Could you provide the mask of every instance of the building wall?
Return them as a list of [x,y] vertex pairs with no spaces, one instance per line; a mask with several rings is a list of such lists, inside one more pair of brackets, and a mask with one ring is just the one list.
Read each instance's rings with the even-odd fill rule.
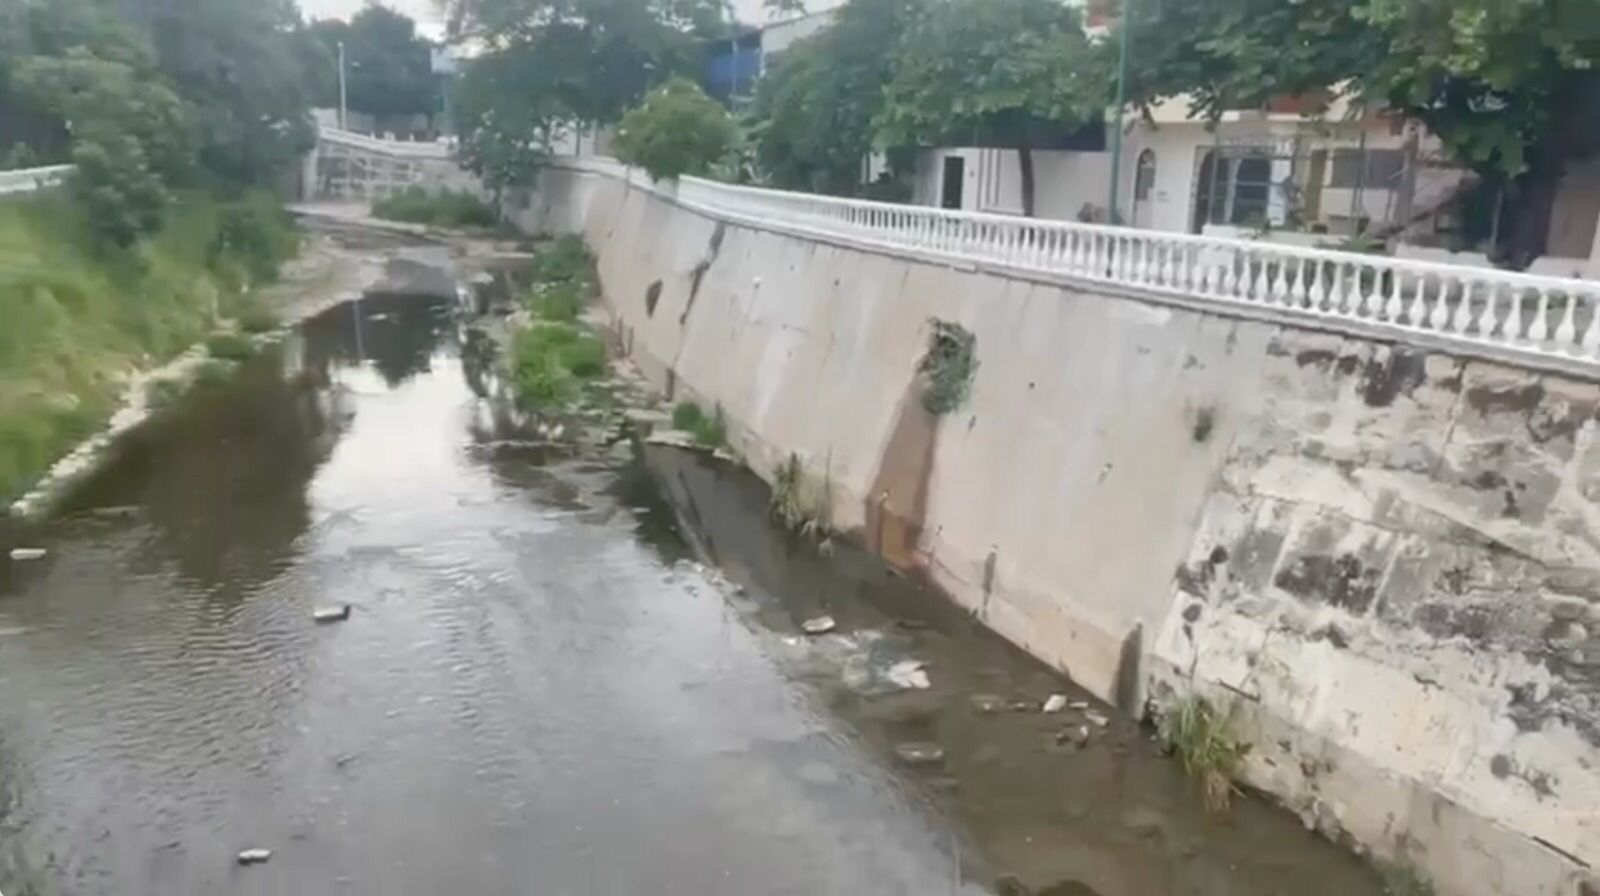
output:
[[[900,567],[929,578],[990,627],[1129,711],[1196,691],[1227,708],[1252,745],[1245,775],[1328,835],[1421,867],[1443,896],[1589,896],[1600,887],[1586,869],[1600,863],[1600,481],[1600,385],[1460,357],[1177,308],[1081,288],[945,266],[932,259],[716,221],[682,209],[661,192],[551,168],[520,224],[530,231],[584,233],[591,243],[621,342],[664,390],[725,408],[738,449],[766,476],[792,452],[832,490],[835,520]],[[922,411],[918,370],[933,319],[957,322],[974,333],[979,368],[967,403],[943,419]]]

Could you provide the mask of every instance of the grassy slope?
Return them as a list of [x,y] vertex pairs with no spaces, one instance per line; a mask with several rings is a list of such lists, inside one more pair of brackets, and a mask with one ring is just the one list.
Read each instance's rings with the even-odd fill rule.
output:
[[15,497],[74,442],[100,426],[118,398],[121,375],[171,357],[203,336],[237,302],[250,268],[262,270],[264,253],[275,261],[292,248],[292,240],[277,238],[267,247],[222,248],[217,236],[228,220],[270,221],[273,228],[289,226],[274,215],[269,200],[259,196],[228,208],[201,195],[185,195],[171,211],[164,229],[146,243],[129,250],[95,251],[80,216],[64,194],[0,202],[0,497]]

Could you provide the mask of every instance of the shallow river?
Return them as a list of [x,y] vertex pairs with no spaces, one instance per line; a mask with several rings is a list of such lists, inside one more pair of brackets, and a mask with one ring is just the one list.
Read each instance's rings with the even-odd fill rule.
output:
[[[376,294],[313,319],[227,384],[200,390],[138,432],[57,518],[25,537],[51,550],[44,562],[0,564],[0,891],[23,894],[583,894],[918,894],[1012,892],[1018,880],[1039,893],[1120,896],[1379,893],[1373,873],[1281,812],[1244,798],[1225,819],[1206,815],[1194,788],[1136,727],[1038,712],[1039,701],[1070,686],[928,594],[844,546],[824,557],[779,535],[766,521],[764,488],[750,475],[668,449],[571,452],[539,446],[484,397],[484,364],[463,340],[455,298]],[[836,634],[808,640],[798,622],[825,610],[840,622]],[[942,761],[910,764],[895,752],[908,743],[937,744]],[[315,626],[314,608],[352,603],[348,623]],[[247,847],[273,850],[269,863],[241,868],[234,856]],[[1094,731],[1085,748],[1055,736],[1082,723]],[[904,689],[919,661],[931,687]]]

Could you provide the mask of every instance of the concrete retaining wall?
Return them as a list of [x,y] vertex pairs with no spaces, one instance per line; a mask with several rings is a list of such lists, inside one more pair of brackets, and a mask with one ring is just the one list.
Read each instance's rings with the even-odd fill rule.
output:
[[[1253,743],[1247,777],[1330,835],[1422,868],[1443,894],[1600,894],[1600,719],[1600,386],[1488,363],[941,265],[936,262],[708,219],[655,192],[596,175],[550,169],[519,222],[530,231],[583,233],[594,248],[623,340],[648,374],[671,393],[722,405],[750,462],[767,476],[792,451],[831,485],[836,519],[900,566],[924,574],[997,631],[1129,710],[1195,690],[1230,708]],[[934,318],[960,323],[975,334],[979,367],[970,398],[958,412],[935,419],[920,407],[917,374]]]

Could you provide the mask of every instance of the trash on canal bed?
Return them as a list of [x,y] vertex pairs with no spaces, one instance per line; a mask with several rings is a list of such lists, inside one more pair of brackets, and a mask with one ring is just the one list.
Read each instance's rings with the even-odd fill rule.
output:
[[1058,694],[1054,694],[1047,699],[1042,707],[1042,711],[1047,714],[1051,714],[1059,712],[1067,707],[1068,701],[1064,695]]
[[942,761],[944,754],[943,750],[936,744],[921,742],[909,742],[900,744],[895,747],[896,754],[905,762],[916,765],[936,763]]
[[10,559],[14,561],[32,561],[42,559],[47,555],[46,549],[40,548],[14,548],[9,553]]
[[806,620],[802,625],[802,630],[809,635],[821,635],[826,634],[834,630],[836,626],[835,620],[830,616],[825,615]]
[[329,607],[316,609],[313,614],[314,621],[319,624],[323,624],[346,621],[350,618],[352,611],[351,604],[344,604],[336,607]]
[[251,865],[265,863],[272,857],[272,850],[257,848],[243,850],[238,853],[237,860],[240,865]]

